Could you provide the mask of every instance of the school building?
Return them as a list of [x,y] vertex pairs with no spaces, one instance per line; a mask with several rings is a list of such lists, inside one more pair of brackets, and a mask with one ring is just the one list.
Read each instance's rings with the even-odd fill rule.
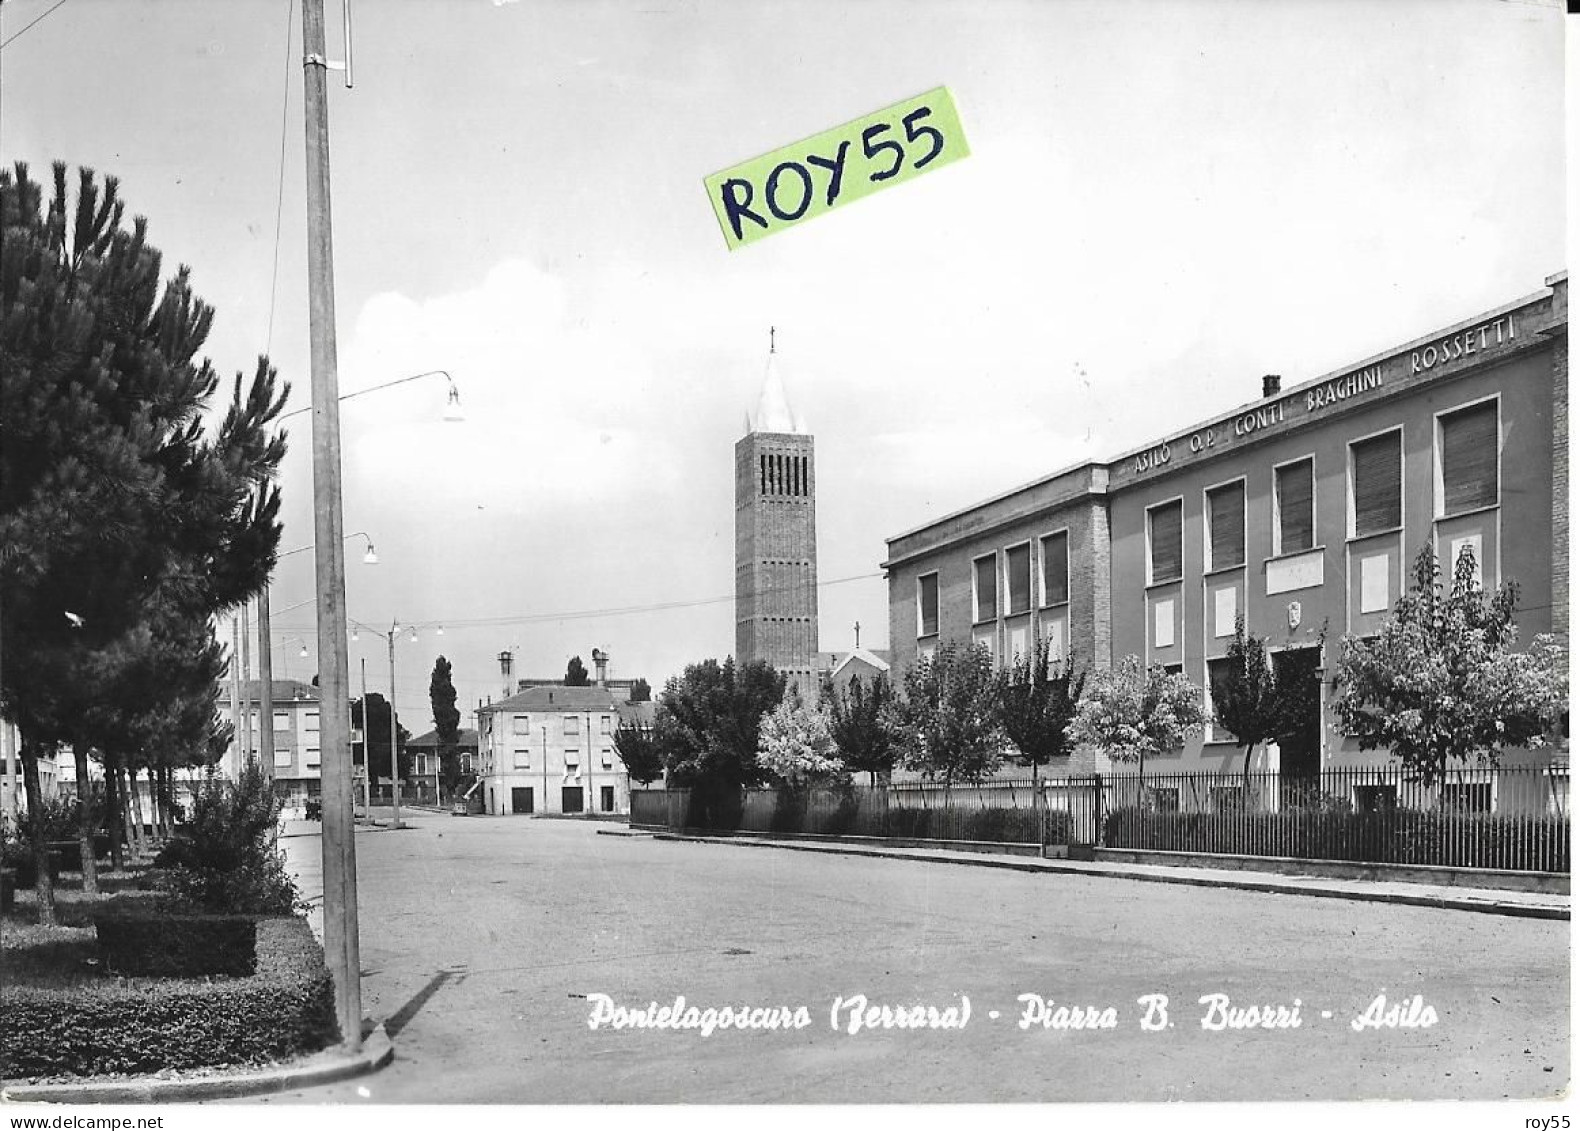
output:
[[[1463,546],[1474,550],[1484,584],[1519,583],[1519,639],[1568,630],[1567,274],[1561,271],[1539,291],[1293,387],[1267,375],[1257,400],[1108,460],[1069,468],[889,539],[885,568],[889,586],[891,657],[897,676],[944,641],[983,643],[1001,663],[1027,651],[1035,632],[1088,671],[1132,654],[1184,673],[1206,691],[1242,617],[1282,667],[1308,672],[1321,690],[1307,733],[1279,750],[1283,773],[1386,763],[1387,751],[1364,752],[1340,731],[1328,704],[1340,637],[1374,632],[1409,585],[1413,560],[1422,545],[1434,545],[1446,576]],[[1212,729],[1150,771],[1240,770],[1244,754],[1228,734]],[[1108,768],[1085,751],[1064,772]],[[1514,752],[1510,763],[1551,754]]]

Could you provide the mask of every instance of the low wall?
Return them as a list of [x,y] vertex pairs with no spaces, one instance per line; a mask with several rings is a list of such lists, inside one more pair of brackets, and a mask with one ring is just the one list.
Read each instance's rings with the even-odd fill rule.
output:
[[1320,860],[1280,857],[1259,857],[1150,850],[1098,848],[1092,855],[1099,862],[1141,864],[1268,872],[1289,875],[1309,875],[1330,878],[1402,882],[1564,895],[1570,894],[1570,878],[1567,874]]

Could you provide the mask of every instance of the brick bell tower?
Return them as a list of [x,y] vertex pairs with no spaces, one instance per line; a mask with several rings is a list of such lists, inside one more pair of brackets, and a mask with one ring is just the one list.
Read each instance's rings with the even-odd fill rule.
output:
[[764,660],[787,676],[787,685],[798,686],[804,703],[816,700],[818,627],[814,444],[803,423],[790,409],[779,371],[772,330],[763,387],[755,414],[746,420],[747,433],[735,445],[736,523],[736,663]]

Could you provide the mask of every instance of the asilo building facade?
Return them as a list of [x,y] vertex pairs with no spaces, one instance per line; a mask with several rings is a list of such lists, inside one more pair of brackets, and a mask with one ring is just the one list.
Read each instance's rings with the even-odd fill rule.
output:
[[[1306,733],[1279,751],[1285,774],[1385,762],[1386,751],[1364,752],[1341,732],[1328,705],[1339,637],[1374,632],[1409,585],[1414,555],[1430,542],[1447,571],[1465,545],[1475,551],[1485,585],[1518,581],[1520,640],[1545,632],[1568,633],[1567,275],[1560,272],[1539,292],[1452,324],[1291,388],[1266,376],[1258,400],[1106,461],[1071,468],[887,540],[891,643],[897,674],[946,640],[982,642],[1001,663],[1026,650],[1034,631],[1089,671],[1130,654],[1184,673],[1207,694],[1240,617],[1267,642],[1276,664],[1321,683]],[[1244,754],[1229,734],[1212,729],[1150,771],[1239,770]],[[1089,753],[1068,772],[1098,769]]]

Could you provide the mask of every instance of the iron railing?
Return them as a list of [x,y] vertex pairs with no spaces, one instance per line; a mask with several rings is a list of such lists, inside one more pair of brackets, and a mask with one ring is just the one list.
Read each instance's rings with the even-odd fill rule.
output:
[[920,782],[744,790],[703,804],[686,789],[638,789],[631,792],[631,823],[655,828],[1073,846],[1551,872],[1569,871],[1568,763],[1550,766],[1457,768],[1430,785],[1396,767],[1331,769],[1304,777],[1273,773],[1184,773],[1002,780],[967,785]]

